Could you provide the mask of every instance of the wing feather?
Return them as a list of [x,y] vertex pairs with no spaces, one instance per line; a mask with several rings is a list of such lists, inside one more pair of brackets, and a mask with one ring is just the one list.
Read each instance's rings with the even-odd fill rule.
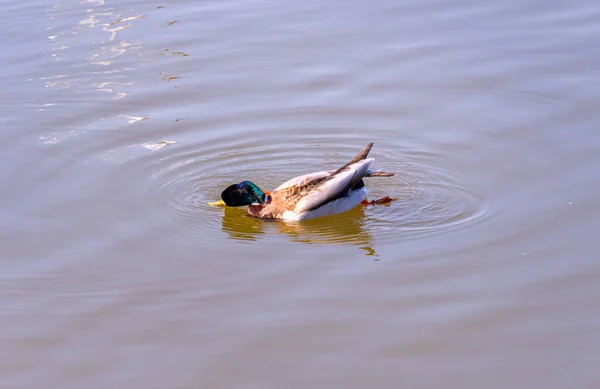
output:
[[323,171],[311,173],[295,177],[283,183],[278,187],[274,190],[280,190],[284,188],[295,186],[302,186],[306,184],[312,180],[317,180],[329,176],[331,172]]
[[347,194],[353,186],[357,184],[368,173],[370,166],[374,159],[362,159],[344,166],[328,176],[320,182],[298,201],[294,209],[297,214],[314,210],[331,201]]
[[273,201],[276,201],[278,197],[282,199],[286,209],[292,211],[297,214],[314,210],[334,200],[347,196],[351,189],[361,182],[362,178],[374,172],[369,168],[374,159],[366,159],[373,145],[371,141],[349,162],[340,168],[332,172],[323,171],[307,174],[292,178],[279,186],[273,193]]

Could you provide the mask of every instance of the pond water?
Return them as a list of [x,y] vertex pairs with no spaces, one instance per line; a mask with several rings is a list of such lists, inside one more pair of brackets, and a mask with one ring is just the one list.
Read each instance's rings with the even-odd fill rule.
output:
[[[590,0],[559,2],[449,0],[344,2],[94,0],[53,2],[7,0],[3,9],[4,40],[2,54],[0,149],[0,388],[441,388],[597,388],[600,383],[600,289],[599,234],[600,226],[600,4]],[[368,178],[369,199],[392,195],[397,201],[300,223],[267,222],[247,217],[244,209],[209,207],[227,185],[249,179],[268,191],[293,176],[343,165],[371,140],[375,168],[397,173],[393,178]]]

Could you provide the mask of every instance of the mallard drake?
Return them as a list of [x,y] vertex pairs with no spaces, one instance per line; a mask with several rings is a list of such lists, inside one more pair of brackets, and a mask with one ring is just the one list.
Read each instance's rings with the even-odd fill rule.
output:
[[367,196],[367,190],[363,181],[363,177],[390,177],[395,173],[371,170],[370,166],[375,159],[367,157],[373,145],[372,141],[364,147],[351,161],[335,171],[320,171],[299,176],[285,182],[271,192],[265,192],[252,182],[246,181],[227,187],[220,195],[225,205],[234,207],[243,206],[249,206],[247,211],[250,216],[264,219],[303,220],[345,212],[361,204],[372,204],[394,200],[388,197],[368,203],[365,200]]

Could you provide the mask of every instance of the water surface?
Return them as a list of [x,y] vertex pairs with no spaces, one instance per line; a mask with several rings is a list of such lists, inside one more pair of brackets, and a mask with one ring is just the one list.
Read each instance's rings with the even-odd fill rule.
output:
[[[592,1],[503,2],[449,1],[302,2],[236,1],[170,2],[89,0],[54,3],[5,1],[1,89],[0,208],[0,386],[8,388],[91,388],[114,387],[175,388],[440,388],[596,388],[600,383],[596,360],[600,359],[600,300],[597,232],[600,227],[598,155],[600,151],[600,6]],[[372,140],[376,168],[396,172],[395,177],[368,179],[370,199],[390,195],[399,199],[388,206],[361,207],[347,213],[298,224],[265,222],[246,217],[243,210],[208,207],[226,185],[248,179],[269,190],[295,175],[341,166]]]

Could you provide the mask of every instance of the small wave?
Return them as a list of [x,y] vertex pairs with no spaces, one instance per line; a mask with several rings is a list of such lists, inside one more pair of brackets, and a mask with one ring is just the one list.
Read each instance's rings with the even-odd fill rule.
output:
[[398,200],[387,206],[358,207],[350,212],[298,223],[268,222],[247,217],[244,209],[213,207],[206,204],[218,199],[222,189],[232,183],[247,179],[253,181],[266,190],[272,189],[291,177],[320,169],[332,169],[349,160],[362,146],[357,143],[356,139],[332,146],[306,139],[302,142],[287,138],[287,142],[269,143],[264,139],[249,137],[222,138],[216,137],[205,142],[188,144],[182,147],[174,145],[161,151],[162,158],[153,157],[150,194],[156,201],[166,223],[183,233],[200,234],[211,239],[233,239],[241,241],[252,241],[276,234],[284,234],[292,241],[320,244],[340,243],[370,246],[375,235],[378,242],[392,242],[399,238],[411,239],[460,228],[489,214],[485,196],[462,184],[458,178],[440,164],[436,154],[407,149],[399,151],[384,143],[376,144],[372,152],[377,168],[397,172],[393,178],[369,178],[366,183],[372,199],[390,194]]

